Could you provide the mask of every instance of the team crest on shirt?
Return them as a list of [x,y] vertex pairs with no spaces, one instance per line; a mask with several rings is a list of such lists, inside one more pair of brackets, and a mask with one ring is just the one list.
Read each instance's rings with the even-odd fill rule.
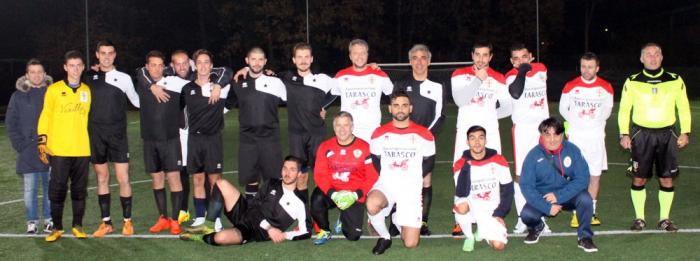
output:
[[563,161],[563,163],[564,167],[568,168],[570,167],[572,163],[572,159],[568,156],[566,156]]
[[88,96],[87,92],[83,91],[81,91],[80,94],[80,102],[88,102]]
[[341,149],[340,151],[340,155],[346,155],[347,154],[345,149]]
[[373,76],[370,76],[369,81],[370,84],[374,84],[374,80],[375,81]]
[[361,154],[362,156],[362,151],[359,149],[355,149],[353,152],[354,157],[356,158],[360,158]]

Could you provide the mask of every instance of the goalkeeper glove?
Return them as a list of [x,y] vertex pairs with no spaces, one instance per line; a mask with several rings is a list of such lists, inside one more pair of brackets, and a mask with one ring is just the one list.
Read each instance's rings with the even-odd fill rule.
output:
[[358,196],[356,192],[346,191],[348,190],[343,190],[341,191],[332,193],[331,198],[336,205],[340,210],[344,210],[350,207],[358,198]]
[[52,154],[48,147],[47,146],[47,136],[45,135],[39,135],[38,140],[38,145],[39,159],[45,164],[49,164],[48,156],[46,155],[50,155]]

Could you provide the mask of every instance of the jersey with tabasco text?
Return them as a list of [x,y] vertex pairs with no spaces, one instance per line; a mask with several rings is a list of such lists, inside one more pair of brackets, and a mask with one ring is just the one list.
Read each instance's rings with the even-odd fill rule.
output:
[[[470,158],[469,151],[465,151],[465,155],[456,162],[453,169],[454,176],[456,184],[456,196],[459,198],[465,198],[469,202],[471,207],[480,211],[485,211],[494,212],[501,204],[501,186],[512,182],[511,174],[509,170],[508,163],[504,157],[489,149],[486,156],[482,160],[477,160]],[[508,209],[510,206],[510,201],[508,201]]]
[[381,121],[381,117],[380,102],[382,93],[386,95],[390,95],[393,89],[393,85],[386,73],[378,69],[374,69],[368,67],[362,71],[357,72],[351,68],[344,69],[338,72],[335,77],[336,83],[331,90],[332,95],[337,95],[341,97],[341,110],[346,111],[351,113],[354,119],[354,125],[355,129],[373,129],[379,126]]
[[336,191],[347,190],[354,192],[360,189],[362,197],[358,200],[363,203],[366,196],[378,178],[378,174],[374,168],[370,155],[369,144],[362,139],[356,138],[348,145],[342,145],[338,144],[336,136],[323,142],[319,147],[316,156],[316,163],[314,169],[314,180],[320,189],[327,194],[331,189]]
[[584,132],[582,131],[604,134],[606,122],[611,113],[613,105],[613,91],[612,86],[608,82],[598,76],[592,81],[587,81],[580,77],[577,78],[567,83],[564,88],[561,96],[559,108],[560,114],[569,122],[571,131]]
[[409,190],[418,189],[422,188],[423,175],[428,172],[432,171],[432,164],[434,163],[435,147],[434,137],[428,129],[414,122],[410,122],[408,128],[397,128],[390,122],[376,129],[372,135],[372,139],[370,145],[370,152],[380,162],[379,167],[380,179],[391,182],[398,188]]
[[[513,100],[512,122],[515,124],[521,123],[528,124],[538,124],[543,120],[549,117],[547,97],[547,69],[543,63],[531,63],[532,69],[526,74],[524,88],[522,95],[517,99]],[[517,68],[513,68],[505,75],[506,81],[506,87],[515,81],[518,72]]]
[[[497,102],[503,105],[511,103],[507,87],[505,85],[505,77],[500,73],[490,68],[487,68],[488,76],[476,90],[474,96],[464,104],[457,104],[459,109],[458,114],[457,127],[461,129],[466,129],[474,125],[489,126],[498,130],[498,125]],[[458,69],[453,72],[451,80],[453,90],[453,94],[458,93],[457,89],[468,88],[477,78],[472,65],[464,68]],[[455,101],[462,100],[457,97],[454,97]]]

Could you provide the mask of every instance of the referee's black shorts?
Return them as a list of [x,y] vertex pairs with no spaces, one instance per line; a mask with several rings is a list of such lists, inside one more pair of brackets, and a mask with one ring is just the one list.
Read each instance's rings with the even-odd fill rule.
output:
[[233,226],[240,231],[242,239],[242,243],[258,241],[266,241],[270,239],[266,231],[260,227],[260,222],[265,219],[262,213],[259,209],[253,209],[249,208],[248,203],[244,196],[241,194],[231,210],[225,210],[224,213]]
[[143,151],[145,171],[148,173],[180,171],[182,166],[181,151],[181,146],[179,137],[166,140],[143,140]]
[[666,128],[652,129],[633,125],[631,130],[633,170],[634,176],[638,178],[652,178],[654,167],[656,174],[659,178],[676,178],[679,174],[679,169],[677,160],[678,150],[677,141],[678,137],[675,132],[675,128],[671,126]]
[[129,159],[128,138],[127,140],[126,126],[121,126],[120,124],[108,125],[93,123],[89,123],[88,127],[91,151],[90,162],[94,164],[105,164],[107,161],[115,163],[128,163]]
[[221,133],[209,135],[190,133],[188,139],[187,170],[190,174],[202,173],[209,174],[222,174],[223,166],[223,141]]
[[258,182],[262,180],[281,178],[282,154],[282,150],[279,136],[251,139],[241,135],[239,146],[239,184],[243,185]]
[[289,132],[288,141],[289,139],[289,150],[290,154],[301,159],[302,163],[301,173],[308,173],[312,169],[313,169],[316,156],[316,152],[320,144],[325,140],[324,136],[313,135],[307,134],[301,134]]

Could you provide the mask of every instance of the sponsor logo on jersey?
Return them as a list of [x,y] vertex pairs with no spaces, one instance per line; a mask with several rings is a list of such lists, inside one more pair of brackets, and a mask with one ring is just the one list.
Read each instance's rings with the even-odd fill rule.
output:
[[596,108],[591,108],[589,109],[584,109],[578,113],[579,118],[582,118],[587,117],[591,119],[593,119],[595,118],[595,114]]
[[354,109],[360,107],[364,109],[368,109],[369,105],[369,97],[364,98],[357,99],[351,104],[351,108]]
[[354,157],[356,158],[360,158],[361,154],[362,156],[362,151],[359,149],[355,149],[353,152]]
[[349,180],[349,175],[352,173],[348,171],[344,171],[342,172],[334,172],[332,176],[332,177],[334,180],[338,180],[344,182],[348,182]]
[[403,171],[406,171],[408,168],[408,159],[405,159],[401,161],[400,162],[396,161],[391,164],[390,167],[392,169],[399,169]]
[[488,191],[484,192],[475,194],[476,199],[478,199],[487,201],[491,199],[490,195],[491,193],[491,191]]
[[544,107],[545,102],[545,98],[541,98],[539,101],[535,101],[530,105],[530,109],[534,109],[538,108],[543,109]]

